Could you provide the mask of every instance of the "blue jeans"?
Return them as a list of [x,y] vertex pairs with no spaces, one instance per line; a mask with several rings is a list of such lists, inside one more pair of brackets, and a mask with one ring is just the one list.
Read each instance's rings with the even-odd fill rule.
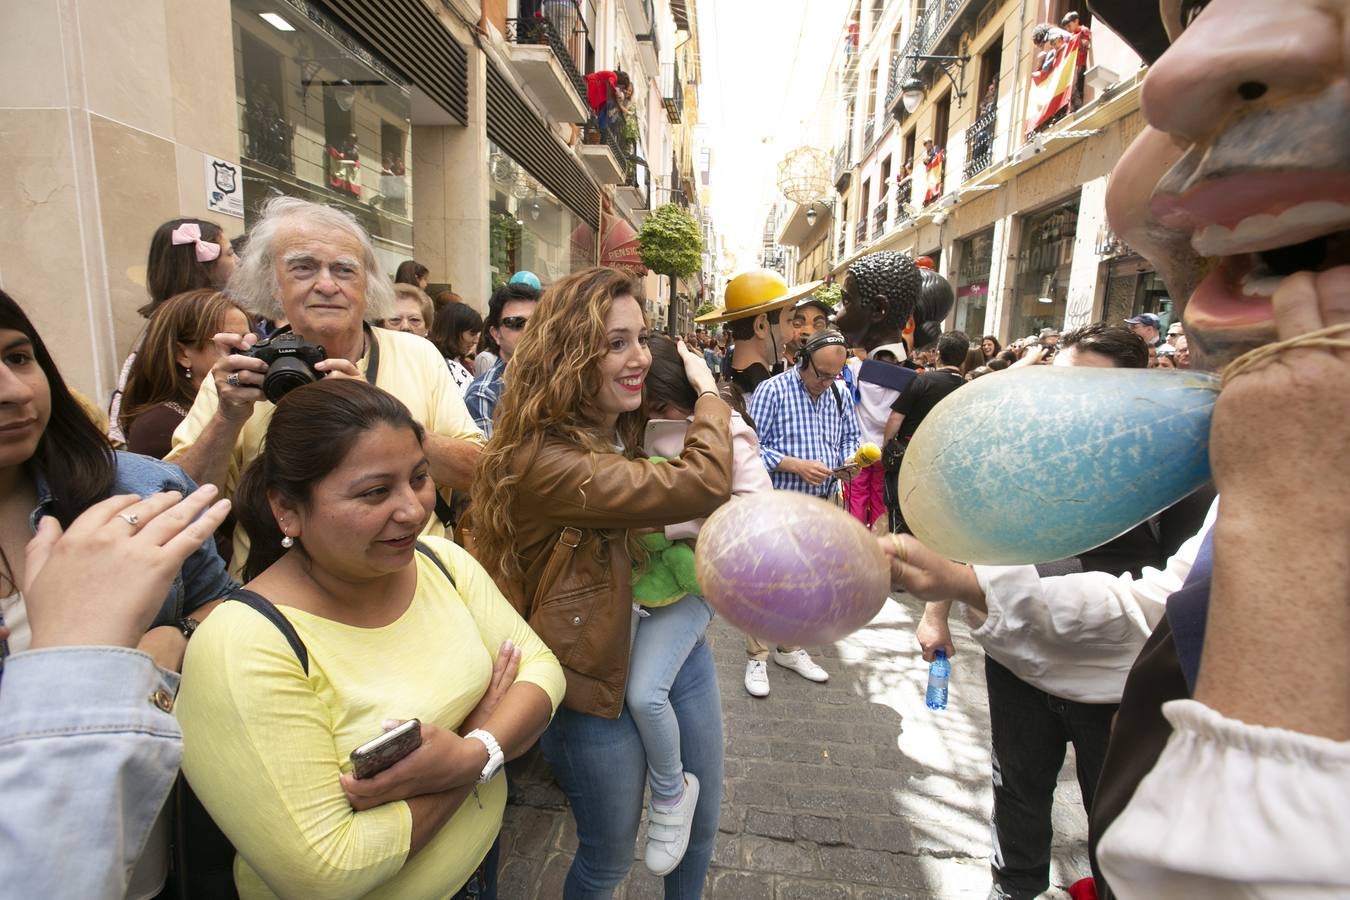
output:
[[664,805],[673,805],[682,795],[684,787],[684,770],[680,753],[680,725],[669,698],[671,687],[694,646],[703,639],[712,617],[712,609],[702,597],[690,594],[667,606],[649,609],[640,622],[632,648],[625,703],[639,732],[646,755],[649,781],[653,800]]
[[[608,900],[631,866],[642,807],[646,767],[642,740],[626,706],[617,719],[606,719],[561,707],[541,739],[541,748],[570,803],[577,825],[579,846],[565,882],[564,900]],[[723,740],[719,692],[711,650],[705,639],[699,639],[671,686],[670,700],[680,723],[680,748],[684,769],[696,775],[702,785],[694,817],[691,839],[682,863],[665,878],[665,900],[696,900],[701,897],[717,831],[723,776]]]

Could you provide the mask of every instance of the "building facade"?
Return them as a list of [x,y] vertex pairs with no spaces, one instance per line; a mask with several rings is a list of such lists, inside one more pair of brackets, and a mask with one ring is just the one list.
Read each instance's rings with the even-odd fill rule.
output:
[[[0,183],[0,282],[32,315],[70,382],[96,399],[109,397],[119,366],[145,324],[135,311],[145,302],[145,266],[150,237],[161,222],[184,215],[215,221],[232,237],[246,232],[263,200],[279,194],[303,197],[347,210],[367,228],[388,271],[411,257],[429,267],[433,289],[449,287],[473,305],[483,308],[492,288],[520,268],[534,271],[546,284],[595,262],[633,265],[635,232],[653,205],[680,196],[680,182],[695,183],[692,136],[697,110],[698,48],[693,0],[321,0],[108,0],[97,5],[36,0],[8,19],[0,50],[8,87],[0,111],[0,160],[9,176]],[[587,95],[589,73],[627,71],[635,87],[631,105],[598,116]],[[666,279],[644,278],[652,312],[666,313]]]
[[[830,271],[837,278],[857,256],[885,249],[930,257],[956,288],[957,302],[947,324],[971,335],[994,334],[1004,341],[1033,334],[1042,328],[1070,328],[1103,318],[1114,321],[1145,310],[1169,318],[1172,303],[1151,267],[1109,232],[1104,209],[1106,178],[1118,158],[1144,125],[1138,104],[1142,62],[1110,31],[1094,24],[1088,11],[1069,0],[855,0],[842,24],[830,77],[838,87],[835,126]],[[1091,50],[1076,72],[1074,60],[1033,45],[1033,33],[1042,22],[1058,26],[1071,9],[1091,31]],[[1033,73],[1042,68],[1082,87],[1056,114],[1040,122],[1045,96],[1033,89]],[[817,232],[795,233],[804,261],[820,239]]]

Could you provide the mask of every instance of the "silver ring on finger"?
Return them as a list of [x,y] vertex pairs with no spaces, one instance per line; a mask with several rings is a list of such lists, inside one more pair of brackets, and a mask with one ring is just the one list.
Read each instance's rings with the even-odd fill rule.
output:
[[240,387],[239,375],[238,372],[231,372],[226,378],[225,380],[227,384],[233,387]]
[[134,527],[137,526],[139,519],[138,515],[134,513],[128,513],[125,512],[117,514],[117,517],[123,520],[128,524]]

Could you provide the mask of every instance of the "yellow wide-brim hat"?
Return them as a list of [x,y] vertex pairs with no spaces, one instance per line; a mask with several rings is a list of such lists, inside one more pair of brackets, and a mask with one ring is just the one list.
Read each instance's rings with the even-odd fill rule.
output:
[[823,281],[815,281],[790,288],[780,274],[771,270],[753,270],[736,276],[728,283],[724,293],[724,307],[694,319],[698,324],[715,324],[757,315],[788,307],[812,293],[822,285]]

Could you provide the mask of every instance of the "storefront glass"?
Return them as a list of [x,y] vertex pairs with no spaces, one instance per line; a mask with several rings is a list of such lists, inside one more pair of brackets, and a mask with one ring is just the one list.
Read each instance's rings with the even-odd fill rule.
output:
[[1141,258],[1133,256],[1118,260],[1113,260],[1109,266],[1105,307],[1103,318],[1107,323],[1120,323],[1123,319],[1147,312],[1159,316],[1164,334],[1170,323],[1180,317],[1167,289],[1160,276]]
[[986,315],[993,246],[993,227],[957,243],[959,262],[955,280],[956,296],[954,327],[976,340],[986,332]]
[[273,195],[295,196],[341,208],[354,215],[374,238],[377,251],[390,271],[411,254],[413,246],[410,135],[411,95],[409,85],[363,44],[333,21],[322,8],[305,0],[232,0],[233,37],[246,222],[250,226],[260,205]]
[[490,203],[490,276],[494,288],[506,282],[513,273],[522,269],[534,272],[545,286],[571,273],[596,264],[596,232],[496,145],[489,143],[489,176],[492,192]]
[[1065,318],[1068,290],[1078,216],[1079,197],[1023,218],[1013,310],[1009,339],[1015,339],[1038,333],[1043,328],[1062,328]]

